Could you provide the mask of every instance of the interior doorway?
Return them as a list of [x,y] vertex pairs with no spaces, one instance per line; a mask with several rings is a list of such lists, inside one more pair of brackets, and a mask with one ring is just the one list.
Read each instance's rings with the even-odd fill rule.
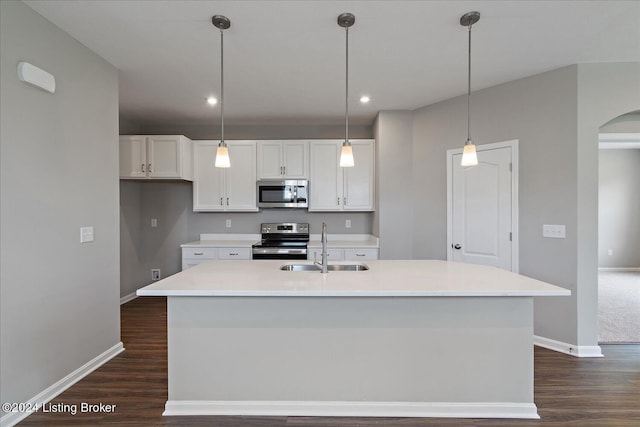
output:
[[460,166],[462,149],[447,150],[447,220],[448,231],[447,260],[452,261],[489,265],[515,272],[519,271],[518,246],[518,140],[501,142],[476,146],[478,165],[471,167]]
[[[612,129],[612,125],[606,125],[601,128],[599,148],[599,193],[598,250],[598,318],[599,322],[598,341],[603,344],[630,343],[640,343],[640,199],[638,195],[640,188],[640,132],[607,132],[602,130]],[[635,125],[640,129],[640,115],[636,114],[638,120]]]

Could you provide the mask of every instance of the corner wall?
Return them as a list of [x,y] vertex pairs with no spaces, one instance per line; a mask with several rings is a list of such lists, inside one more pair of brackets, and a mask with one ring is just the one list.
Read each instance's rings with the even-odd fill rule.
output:
[[[1,228],[0,281],[1,297],[0,392],[2,402],[26,402],[96,357],[120,345],[119,299],[118,148],[118,74],[115,68],[20,1],[0,1],[0,70]],[[16,69],[19,61],[27,61],[52,73],[56,79],[56,93],[51,94],[19,81]],[[79,244],[81,226],[94,226],[95,242]],[[3,421],[12,416],[2,412]]]

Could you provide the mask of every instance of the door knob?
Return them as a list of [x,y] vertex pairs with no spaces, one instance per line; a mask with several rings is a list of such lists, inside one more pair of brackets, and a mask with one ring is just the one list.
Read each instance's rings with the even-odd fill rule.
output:
[[461,245],[459,244],[452,244],[452,248],[456,249],[457,250],[461,249]]

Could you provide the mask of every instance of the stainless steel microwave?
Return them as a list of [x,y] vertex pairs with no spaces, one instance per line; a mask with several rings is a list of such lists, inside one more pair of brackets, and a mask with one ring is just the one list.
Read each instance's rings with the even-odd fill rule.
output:
[[257,193],[258,207],[263,208],[308,208],[308,180],[259,180],[257,183]]

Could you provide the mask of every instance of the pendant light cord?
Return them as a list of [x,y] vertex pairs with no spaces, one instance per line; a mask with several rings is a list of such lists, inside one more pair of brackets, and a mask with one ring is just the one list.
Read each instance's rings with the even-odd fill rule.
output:
[[348,103],[349,81],[349,26],[345,27],[346,35],[346,88],[345,93],[346,91],[345,100],[345,144],[349,146],[348,131]]
[[224,87],[224,52],[223,29],[220,29],[221,39],[220,37],[221,43],[221,143],[224,147]]
[[467,101],[468,105],[468,137],[467,142],[471,141],[470,126],[470,103],[471,81],[471,31],[472,25],[468,25],[468,31],[468,85]]

